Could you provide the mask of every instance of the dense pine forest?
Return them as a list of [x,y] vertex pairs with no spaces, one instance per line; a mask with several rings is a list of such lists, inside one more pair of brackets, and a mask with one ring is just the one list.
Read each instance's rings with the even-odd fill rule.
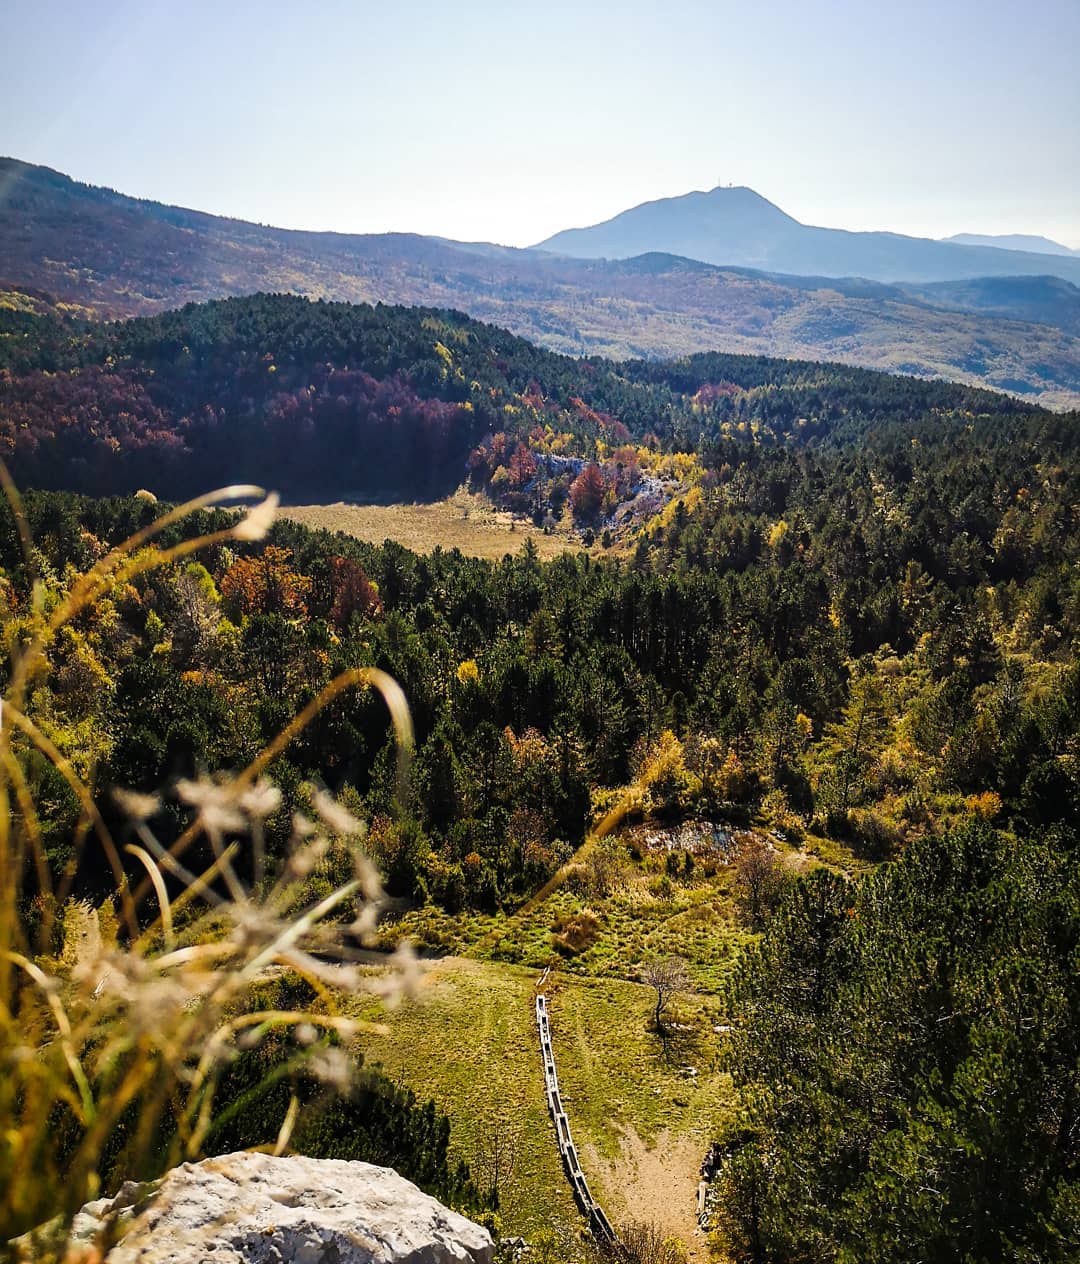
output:
[[[310,490],[310,480],[402,488],[415,497],[461,477],[551,511],[560,478],[537,490],[552,452],[573,463],[562,481],[573,511],[602,526],[632,477],[664,465],[674,492],[611,559],[572,554],[545,566],[527,552],[495,566],[454,554],[419,557],[279,524],[269,544],[250,556],[222,547],[152,587],[116,595],[106,627],[86,626],[42,697],[58,718],[96,732],[105,781],[147,788],[189,771],[199,754],[213,766],[234,764],[339,668],[370,661],[399,678],[417,717],[416,820],[453,867],[471,853],[483,858],[488,897],[527,889],[520,853],[527,841],[557,852],[580,841],[592,793],[631,780],[668,730],[683,748],[685,784],[671,788],[669,809],[768,810],[888,851],[942,822],[971,811],[1028,826],[1069,820],[1077,800],[1077,421],[979,391],[826,366],[709,355],[667,365],[566,360],[452,314],[260,298],[224,302],[106,328],[11,319],[3,394],[7,458],[17,483],[105,493],[148,487],[165,498],[242,478]],[[155,513],[153,503],[28,494],[27,507],[47,582],[54,586]],[[389,807],[378,757],[384,734],[362,715],[339,717],[349,736],[313,733],[301,765]],[[28,576],[10,524],[4,556],[11,610],[26,599]],[[529,730],[542,741],[531,793],[515,750]],[[508,821],[512,806],[528,812],[535,838],[515,838]],[[584,495],[589,468],[596,470],[596,498]]]
[[[40,313],[0,305],[0,397],[3,450],[17,480],[27,485],[101,494],[132,492],[145,485],[164,499],[204,491],[208,470],[221,481],[261,479],[289,496],[330,497],[351,491],[425,497],[458,485],[472,449],[486,439],[491,474],[502,464],[511,492],[529,482],[537,456],[611,457],[628,442],[670,452],[711,454],[714,471],[751,450],[851,442],[865,429],[887,422],[954,432],[975,417],[992,417],[1041,435],[1050,415],[993,392],[814,363],[704,353],[671,363],[577,360],[540,350],[522,339],[449,311],[326,303],[285,296],[265,296],[188,306],[179,311],[110,325],[81,321],[50,308]],[[510,464],[519,442],[533,455],[523,470]]]
[[[756,830],[872,869],[856,881],[821,863],[752,919],[761,940],[744,954],[731,986],[731,1065],[747,1104],[723,1166],[728,1250],[746,1261],[1073,1259],[1080,1229],[1080,909],[1074,834],[1080,802],[1080,420],[987,392],[837,366],[721,355],[658,363],[563,358],[453,312],[322,303],[260,295],[105,326],[50,312],[0,311],[0,448],[23,497],[29,558],[9,506],[0,523],[0,599],[14,656],[34,611],[56,607],[77,576],[162,512],[159,504],[232,482],[259,482],[292,498],[390,493],[396,500],[440,497],[462,482],[549,529],[563,520],[592,547],[542,563],[530,546],[493,563],[438,549],[426,556],[279,522],[263,542],[225,541],[118,585],[62,630],[32,683],[28,715],[94,790],[104,819],[124,830],[111,787],[152,794],[205,771],[243,767],[339,672],[374,666],[399,681],[411,709],[417,750],[404,784],[385,707],[374,694],[346,694],[320,713],[269,768],[282,800],[265,824],[269,858],[281,861],[309,783],[319,782],[371,824],[366,844],[392,898],[454,914],[512,912],[559,872],[614,802],[630,802],[630,819],[672,827],[691,819]],[[43,816],[49,864],[61,873],[73,851],[82,807],[53,763],[25,750],[25,778]],[[162,549],[235,521],[220,510],[166,529]],[[438,1125],[420,1128],[443,1188],[465,1189],[467,1175],[450,1176]],[[110,873],[83,873],[86,898],[104,895]],[[168,800],[165,834],[183,830],[186,809]]]

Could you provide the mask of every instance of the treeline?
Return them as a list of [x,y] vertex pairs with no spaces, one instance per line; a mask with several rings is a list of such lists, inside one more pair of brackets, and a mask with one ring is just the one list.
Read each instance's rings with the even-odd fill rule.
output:
[[98,494],[131,493],[143,486],[163,497],[182,498],[213,482],[260,479],[295,497],[385,493],[421,497],[441,496],[466,477],[469,453],[500,432],[534,450],[558,445],[578,456],[594,457],[598,441],[612,446],[632,441],[676,451],[694,451],[719,443],[809,445],[850,441],[885,421],[934,428],[981,415],[1021,429],[1049,415],[990,392],[842,367],[727,355],[700,355],[667,364],[576,359],[545,352],[496,328],[448,311],[316,302],[290,296],[259,296],[193,305],[155,317],[110,324],[82,321],[59,312],[0,308],[0,449],[18,481],[28,485]]

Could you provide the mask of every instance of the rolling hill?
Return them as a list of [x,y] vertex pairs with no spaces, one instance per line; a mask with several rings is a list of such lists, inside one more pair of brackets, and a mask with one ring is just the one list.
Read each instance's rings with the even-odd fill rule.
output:
[[907,293],[936,307],[1051,325],[1067,333],[1080,336],[1080,288],[1057,277],[1046,276],[1032,277],[989,277],[919,286],[911,285],[904,287]]
[[448,495],[469,472],[482,484],[503,463],[515,468],[505,491],[530,485],[543,457],[547,491],[561,479],[568,487],[599,439],[610,451],[630,442],[697,450],[725,435],[724,426],[753,423],[762,442],[850,442],[881,422],[916,424],[948,415],[1051,420],[1053,415],[1000,394],[835,365],[709,353],[668,362],[577,359],[544,350],[497,327],[443,309],[317,302],[290,295],[261,295],[214,301],[124,322],[88,321],[53,311],[0,313],[0,449],[12,475],[24,486],[110,496],[146,488],[167,499],[183,499],[204,487],[209,469],[219,484],[258,482],[297,502],[378,496],[429,502]]
[[710,350],[827,360],[1010,390],[1054,407],[1080,403],[1080,289],[1054,276],[905,286],[853,279],[785,276],[703,263],[658,252],[618,261],[582,260],[534,251],[403,234],[350,235],[282,230],[139,200],[77,182],[45,168],[0,158],[0,288],[24,293],[0,301],[17,305],[35,294],[107,318],[154,314],[194,301],[260,292],[295,292],[313,298],[453,307],[563,353],[662,358]]

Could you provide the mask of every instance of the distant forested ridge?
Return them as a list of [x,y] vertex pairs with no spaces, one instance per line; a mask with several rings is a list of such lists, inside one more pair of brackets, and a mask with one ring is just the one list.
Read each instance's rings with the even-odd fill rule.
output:
[[[725,258],[722,225],[706,226],[703,239],[723,266],[697,262],[689,240],[675,253],[660,253],[655,233],[630,259],[590,259],[402,233],[355,235],[284,230],[146,201],[78,182],[45,168],[0,157],[0,309],[53,300],[64,308],[108,318],[153,314],[194,302],[266,291],[353,302],[382,302],[460,309],[561,353],[664,358],[710,350],[836,361],[1005,389],[1053,406],[1074,407],[1080,399],[1080,288],[1055,274],[1059,264],[1073,275],[1080,266],[1075,260],[870,235],[888,255],[898,246],[980,265],[940,271],[936,266],[908,269],[916,284],[888,284],[863,278],[878,275],[879,251],[840,258],[825,239],[848,246],[861,235],[797,228],[811,249],[787,270],[815,272],[813,276],[778,275],[783,259],[746,251],[734,239]],[[776,210],[760,200],[750,210],[752,237]],[[927,284],[934,275],[975,278]],[[695,199],[723,203],[728,190]]]
[[[689,453],[750,438],[755,449],[843,441],[886,421],[938,428],[940,418],[980,415],[1054,426],[1048,415],[993,393],[830,365],[704,353],[665,364],[574,359],[541,350],[521,339],[451,311],[324,303],[285,296],[260,296],[188,306],[164,315],[104,325],[49,312],[0,310],[0,448],[20,484],[98,494],[126,493],[145,487],[163,497],[185,497],[213,483],[258,480],[294,498],[332,499],[348,493],[394,492],[419,499],[443,494],[464,479],[471,451],[501,433],[510,442],[505,465],[519,443],[532,452],[601,459],[626,441]],[[481,458],[491,476],[502,462],[489,451]],[[511,491],[527,480],[519,467]]]

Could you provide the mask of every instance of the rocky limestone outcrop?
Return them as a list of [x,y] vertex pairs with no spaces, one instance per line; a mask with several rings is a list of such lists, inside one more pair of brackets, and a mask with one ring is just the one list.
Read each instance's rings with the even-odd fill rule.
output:
[[272,1156],[244,1151],[178,1167],[153,1186],[126,1185],[115,1198],[87,1204],[75,1219],[69,1259],[102,1259],[109,1264],[492,1264],[494,1243],[486,1229],[448,1209],[392,1170],[360,1162]]

